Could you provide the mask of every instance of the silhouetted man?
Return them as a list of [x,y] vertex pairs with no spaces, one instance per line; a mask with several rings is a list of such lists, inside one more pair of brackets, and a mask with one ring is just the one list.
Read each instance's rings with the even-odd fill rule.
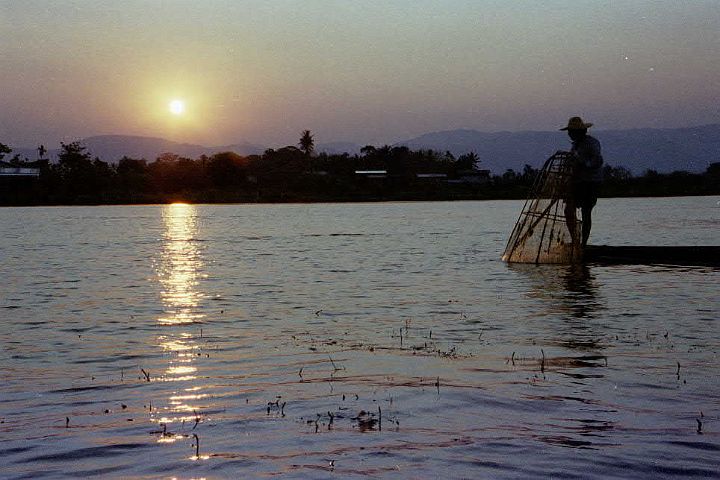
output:
[[566,222],[573,238],[576,233],[576,209],[580,207],[582,215],[582,245],[586,246],[590,234],[592,223],[592,209],[596,204],[602,179],[603,158],[599,141],[593,137],[586,134],[592,123],[586,123],[579,117],[572,117],[561,131],[567,131],[572,141],[571,153],[574,159],[573,172],[570,181],[570,190],[565,209]]

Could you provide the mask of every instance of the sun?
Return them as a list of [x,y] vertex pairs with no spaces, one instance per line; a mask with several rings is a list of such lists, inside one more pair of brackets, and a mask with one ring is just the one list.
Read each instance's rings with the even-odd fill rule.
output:
[[172,100],[169,104],[169,110],[172,114],[177,115],[181,115],[184,113],[185,109],[185,103],[183,100],[175,99],[176,100]]

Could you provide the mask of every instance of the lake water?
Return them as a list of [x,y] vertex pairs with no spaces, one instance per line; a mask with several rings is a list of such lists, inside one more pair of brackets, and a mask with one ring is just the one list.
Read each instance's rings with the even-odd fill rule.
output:
[[[720,270],[655,266],[510,266],[498,260],[523,203],[515,201],[488,202],[279,205],[198,205],[29,208],[0,208],[0,478],[246,478],[278,476],[293,478],[621,478],[719,477],[720,467]],[[622,245],[711,245],[720,243],[720,197],[697,197],[664,199],[600,199],[591,243]]]

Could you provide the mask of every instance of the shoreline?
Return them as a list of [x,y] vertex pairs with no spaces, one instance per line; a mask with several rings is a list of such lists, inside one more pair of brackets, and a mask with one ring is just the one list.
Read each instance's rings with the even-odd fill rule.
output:
[[[362,199],[344,199],[340,198],[320,199],[304,199],[245,201],[209,201],[205,199],[193,200],[187,195],[174,195],[164,201],[112,202],[58,202],[36,203],[6,203],[0,204],[0,208],[13,207],[69,207],[76,206],[80,207],[99,206],[144,206],[167,205],[182,203],[197,205],[284,205],[307,204],[347,204],[352,203],[361,204],[394,203],[451,202],[500,201],[525,201],[527,197],[515,196],[500,196],[488,197],[480,196],[461,198],[388,198]],[[599,196],[599,200],[606,199],[667,198],[720,197],[720,193],[676,194],[664,195],[650,194]]]

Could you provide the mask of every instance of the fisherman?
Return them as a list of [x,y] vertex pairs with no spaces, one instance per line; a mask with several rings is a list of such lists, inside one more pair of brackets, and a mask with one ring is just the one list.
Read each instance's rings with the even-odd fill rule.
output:
[[581,208],[582,220],[582,247],[586,246],[590,234],[592,223],[592,209],[596,205],[602,178],[603,159],[599,141],[586,133],[593,124],[584,122],[580,117],[576,116],[570,118],[566,127],[559,129],[567,132],[572,142],[571,153],[574,159],[573,171],[570,181],[570,192],[566,201],[565,212],[566,222],[574,241],[575,240],[576,230],[577,208]]

